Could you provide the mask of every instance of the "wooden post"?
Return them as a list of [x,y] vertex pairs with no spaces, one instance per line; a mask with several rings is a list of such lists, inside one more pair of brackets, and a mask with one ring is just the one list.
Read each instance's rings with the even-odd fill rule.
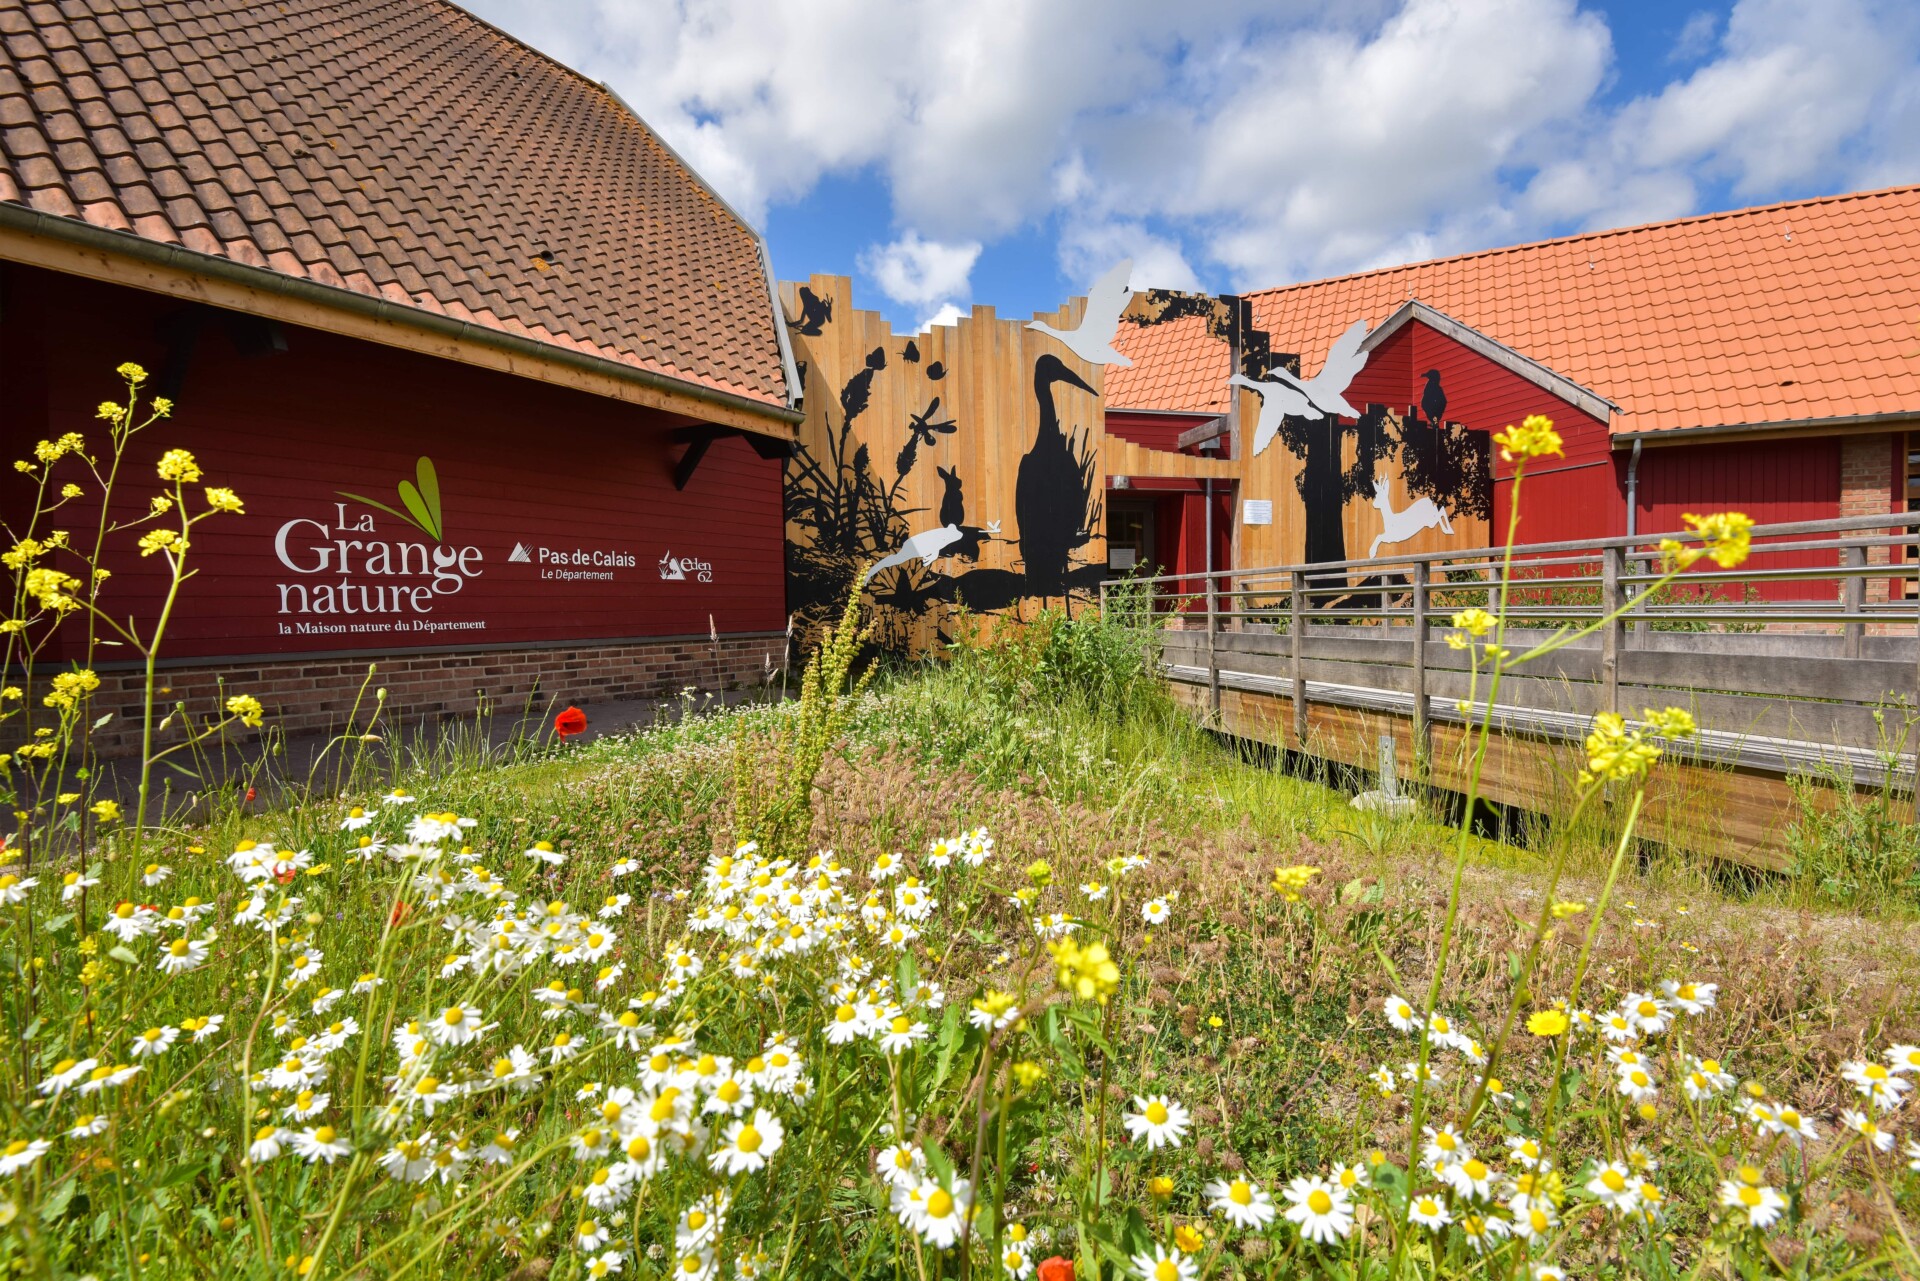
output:
[[1412,605],[1413,643],[1412,674],[1414,750],[1417,759],[1428,749],[1428,710],[1425,648],[1427,637],[1428,588],[1430,573],[1430,564],[1423,560],[1413,563],[1411,600]]
[[[1842,548],[1842,565],[1850,573],[1842,580],[1841,601],[1844,613],[1852,620],[1858,619],[1864,608],[1866,583],[1864,571],[1867,563],[1866,549],[1859,547]],[[1843,630],[1843,655],[1849,658],[1861,658],[1865,624],[1860,621],[1847,621]]]
[[1304,656],[1303,647],[1306,622],[1305,593],[1300,574],[1296,571],[1290,575],[1291,598],[1290,603],[1291,685],[1294,731],[1297,747],[1304,750],[1307,731],[1307,704],[1304,674]]
[[[1605,711],[1619,713],[1619,653],[1623,629],[1622,620],[1615,618],[1601,629],[1602,651],[1602,675]],[[1621,582],[1624,553],[1620,547],[1610,547],[1603,550],[1603,586],[1601,608],[1604,617],[1621,608],[1625,601]]]

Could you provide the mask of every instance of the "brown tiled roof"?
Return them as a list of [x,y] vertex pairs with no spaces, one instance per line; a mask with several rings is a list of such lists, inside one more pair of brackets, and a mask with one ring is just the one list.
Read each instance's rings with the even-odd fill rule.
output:
[[1763,424],[1920,410],[1920,190],[1913,187],[1783,204],[1565,238],[1250,294],[1256,325],[1269,330],[1275,350],[1300,352],[1308,374],[1317,370],[1333,337],[1358,318],[1377,324],[1408,298],[1416,298],[1619,404],[1611,425],[1615,434]]
[[442,0],[62,0],[58,3],[0,0],[0,200],[385,300],[783,408],[788,394],[759,239],[608,91]]
[[[1247,294],[1256,328],[1268,331],[1273,352],[1300,353],[1305,374],[1317,372],[1333,339],[1357,318],[1376,326],[1409,299],[1417,299],[1618,404],[1611,421],[1615,434],[1709,427],[1763,426],[1847,416],[1920,413],[1920,186],[1788,203],[1540,242]],[[1198,403],[1213,393],[1220,343],[1202,329],[1180,330],[1150,353],[1168,374],[1139,369],[1144,351],[1122,346],[1137,363],[1129,378],[1153,385],[1158,400]],[[1116,346],[1138,340],[1124,325]],[[1174,329],[1167,323],[1137,336]]]
[[1113,341],[1114,347],[1134,361],[1131,367],[1109,366],[1104,370],[1104,392],[1107,408],[1222,415],[1232,407],[1228,377],[1233,373],[1233,354],[1227,342],[1212,333],[1206,315],[1190,315],[1148,324],[1122,322]]

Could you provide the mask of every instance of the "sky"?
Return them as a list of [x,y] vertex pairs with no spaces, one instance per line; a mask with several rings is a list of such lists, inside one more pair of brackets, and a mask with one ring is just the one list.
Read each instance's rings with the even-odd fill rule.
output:
[[613,89],[768,239],[778,275],[850,274],[856,301],[906,332],[981,303],[1017,317],[1054,309],[1122,258],[1131,258],[1133,286],[1243,291],[1559,235],[1812,196],[1920,182],[1920,4],[1905,0],[779,0],[463,0],[474,13]]

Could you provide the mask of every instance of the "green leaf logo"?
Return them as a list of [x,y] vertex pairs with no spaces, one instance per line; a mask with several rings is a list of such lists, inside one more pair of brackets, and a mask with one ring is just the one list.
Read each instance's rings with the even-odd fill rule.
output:
[[398,498],[405,510],[400,510],[367,497],[345,491],[336,491],[340,496],[387,513],[419,529],[437,541],[443,540],[444,530],[441,494],[436,470],[430,458],[423,456],[417,462],[415,480],[401,480],[397,488]]

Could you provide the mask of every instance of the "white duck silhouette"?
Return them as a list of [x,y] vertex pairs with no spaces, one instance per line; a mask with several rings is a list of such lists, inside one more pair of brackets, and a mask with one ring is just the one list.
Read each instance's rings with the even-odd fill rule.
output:
[[1286,417],[1319,417],[1307,395],[1292,384],[1273,380],[1255,380],[1235,373],[1229,380],[1230,385],[1247,388],[1255,392],[1261,399],[1261,409],[1254,429],[1252,453],[1257,456],[1268,447]]
[[1305,395],[1320,416],[1358,417],[1360,412],[1345,399],[1345,391],[1366,363],[1369,354],[1360,348],[1368,332],[1367,322],[1361,319],[1348,328],[1331,346],[1320,372],[1311,379],[1303,380],[1283,368],[1272,370],[1270,374],[1292,385]]
[[1086,305],[1079,325],[1071,330],[1059,330],[1041,321],[1031,321],[1027,327],[1057,339],[1083,361],[1092,364],[1131,367],[1131,360],[1111,346],[1124,310],[1132,294],[1128,283],[1132,264],[1130,259],[1119,262],[1088,289]]

